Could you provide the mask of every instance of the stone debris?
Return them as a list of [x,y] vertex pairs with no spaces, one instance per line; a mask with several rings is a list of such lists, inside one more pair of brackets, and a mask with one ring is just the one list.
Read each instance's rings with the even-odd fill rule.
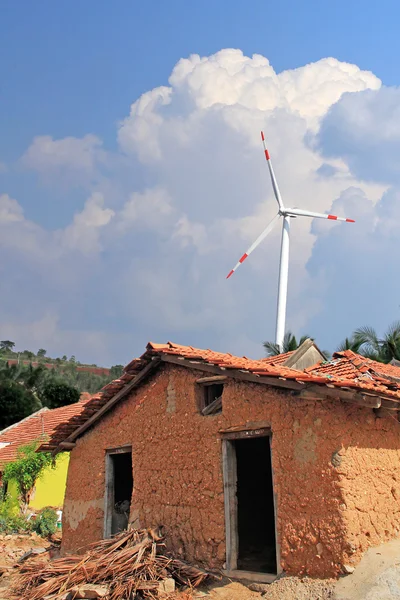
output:
[[102,598],[106,598],[110,592],[109,586],[105,585],[88,584],[72,589],[68,596],[70,596],[71,600],[80,599],[86,599],[90,600]]
[[28,559],[30,556],[35,555],[39,555],[44,553],[48,551],[49,549],[50,548],[39,547],[37,548],[33,548],[24,553],[19,559],[17,563],[21,563]]

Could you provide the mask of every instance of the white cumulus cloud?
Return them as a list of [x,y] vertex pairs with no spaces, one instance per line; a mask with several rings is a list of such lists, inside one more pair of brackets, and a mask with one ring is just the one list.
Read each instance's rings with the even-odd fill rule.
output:
[[79,250],[85,254],[97,253],[100,249],[100,234],[101,228],[105,227],[115,215],[114,210],[104,207],[104,196],[100,193],[95,191],[85,203],[83,210],[75,215],[72,222],[62,233],[62,239],[63,245],[72,250]]
[[[180,342],[250,355],[262,354],[261,342],[274,336],[280,230],[276,229],[227,283],[224,277],[277,211],[260,138],[260,129],[265,131],[285,205],[330,213],[335,210],[348,217],[359,218],[364,209],[376,220],[378,207],[392,182],[377,175],[368,177],[357,165],[357,143],[350,137],[349,147],[335,145],[335,127],[343,140],[362,98],[374,97],[378,107],[386,92],[376,76],[353,65],[329,58],[278,74],[263,55],[244,56],[240,50],[226,49],[206,57],[195,55],[182,59],[174,66],[167,86],[158,87],[133,100],[128,116],[119,123],[117,134],[119,150],[105,172],[101,140],[91,135],[57,141],[47,135],[36,138],[24,157],[24,163],[40,173],[84,173],[86,186],[96,172],[100,173],[85,204],[71,215],[70,224],[53,232],[22,220],[27,239],[36,240],[44,255],[58,256],[71,282],[74,276],[80,291],[74,298],[63,289],[63,302],[58,302],[54,280],[50,295],[59,315],[74,313],[73,331],[91,325],[111,334],[122,330],[127,336],[115,362],[126,360],[148,339],[176,339]],[[327,325],[330,335],[317,321],[319,315],[344,310],[336,303],[333,308],[329,294],[329,278],[321,267],[332,242],[332,249],[353,242],[361,230],[356,226],[298,218],[292,224],[288,317],[288,326],[298,333],[306,332],[321,337],[323,346],[340,333],[337,325]],[[343,264],[342,270],[351,281],[352,263],[350,259]],[[17,208],[8,206],[4,214],[22,215]],[[40,272],[46,286],[52,275]],[[367,235],[361,235],[360,245],[366,244]],[[398,123],[394,109],[391,124]]]
[[6,194],[0,194],[0,223],[20,221],[23,220],[23,210],[16,200],[12,199],[11,197]]

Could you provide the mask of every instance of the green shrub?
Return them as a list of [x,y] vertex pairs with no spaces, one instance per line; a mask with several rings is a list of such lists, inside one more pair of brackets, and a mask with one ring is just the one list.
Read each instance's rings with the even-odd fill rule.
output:
[[54,461],[50,453],[44,452],[36,452],[39,442],[35,441],[30,444],[18,448],[17,452],[17,456],[15,460],[6,464],[3,471],[3,482],[8,483],[14,481],[17,487],[21,502],[23,503],[22,512],[26,512],[29,502],[30,494],[38,478],[45,469],[50,466],[54,466]]
[[3,500],[0,500],[0,533],[5,534],[21,533],[22,532],[29,531],[31,526],[29,522],[19,513],[18,504],[11,498],[7,498]]
[[42,537],[46,537],[56,532],[57,525],[57,520],[58,518],[57,513],[52,507],[46,507],[37,514],[36,519],[32,521],[32,530]]

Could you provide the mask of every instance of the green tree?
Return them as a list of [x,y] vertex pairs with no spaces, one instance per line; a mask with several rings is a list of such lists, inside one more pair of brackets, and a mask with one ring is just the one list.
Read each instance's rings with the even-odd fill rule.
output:
[[353,333],[350,338],[346,337],[344,341],[343,340],[337,349],[338,352],[342,352],[346,350],[350,350],[356,353],[360,353],[360,349],[362,345],[362,342],[358,339],[356,340]]
[[110,368],[110,376],[114,379],[118,378],[122,375],[124,367],[123,365],[115,365]]
[[75,387],[64,381],[56,379],[49,379],[42,389],[40,397],[43,405],[49,408],[57,408],[63,406],[72,404],[80,400],[80,391]]
[[269,357],[292,351],[296,350],[299,347],[310,337],[306,335],[302,337],[297,341],[296,337],[289,330],[284,337],[283,346],[282,351],[276,343],[268,341],[264,342],[263,345]]
[[3,470],[3,480],[8,483],[13,480],[17,486],[22,506],[23,512],[25,512],[29,503],[30,495],[38,478],[45,468],[51,465],[54,466],[54,461],[50,453],[36,451],[39,445],[39,441],[35,441],[30,444],[22,447],[18,449],[16,460],[6,464]]
[[32,367],[32,365],[26,366],[22,364],[9,365],[7,361],[0,366],[0,430],[24,418],[42,407],[39,396],[40,389],[47,374],[44,367]]
[[8,352],[12,352],[14,347],[15,347],[15,343],[9,340],[2,340],[4,341],[0,341],[0,350],[6,353]]
[[18,383],[11,379],[0,379],[0,430],[1,430],[17,422],[26,417],[39,408],[41,408],[33,394]]
[[68,359],[66,355],[63,355],[61,360],[66,362]]
[[6,362],[3,366],[0,367],[0,380],[11,380],[19,384],[27,390],[33,393],[36,397],[39,390],[48,373],[45,367],[41,365],[37,367],[33,367],[32,364],[26,366],[22,364],[14,364],[10,365]]
[[379,362],[388,363],[393,359],[400,360],[400,320],[389,326],[383,337],[379,337],[376,331],[372,327],[364,326],[354,331],[352,338],[359,348],[360,353]]
[[46,355],[46,350],[42,348],[40,348],[37,353],[37,356],[41,358],[45,357]]

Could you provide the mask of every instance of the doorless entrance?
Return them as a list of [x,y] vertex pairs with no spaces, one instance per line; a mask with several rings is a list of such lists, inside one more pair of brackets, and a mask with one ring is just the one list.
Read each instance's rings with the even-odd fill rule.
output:
[[227,556],[227,570],[232,572],[236,570],[256,573],[277,574],[277,556],[272,468],[269,430],[262,429],[223,434],[223,459],[224,473]]
[[106,475],[105,508],[104,537],[108,537],[126,529],[129,521],[130,506],[133,488],[132,461],[131,447],[124,447],[107,451],[106,458]]

